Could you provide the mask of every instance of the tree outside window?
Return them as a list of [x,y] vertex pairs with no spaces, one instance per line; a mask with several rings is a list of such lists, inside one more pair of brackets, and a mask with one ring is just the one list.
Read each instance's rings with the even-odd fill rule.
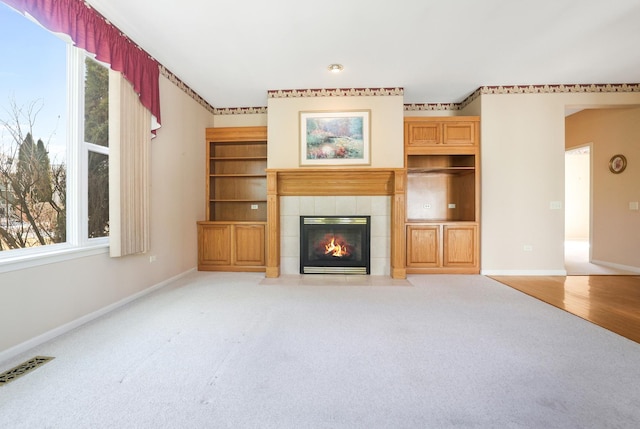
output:
[[86,70],[85,91],[84,139],[88,152],[88,175],[87,179],[88,187],[88,238],[104,237],[108,236],[109,226],[108,157],[108,109],[108,69],[87,57],[85,63]]
[[[82,245],[90,239],[108,236],[108,68],[87,57],[76,70],[66,53],[66,43],[0,3],[0,56],[13,61],[1,61],[0,73],[4,77],[0,83],[0,208],[0,251],[38,247],[67,242],[69,237],[79,237],[75,232],[69,235],[69,231],[87,231],[83,238],[70,245]],[[72,111],[77,111],[79,117],[66,121],[67,111],[59,112],[66,104],[66,93],[53,90],[65,86],[70,94],[79,93],[80,99],[71,99]],[[67,177],[76,177],[86,186],[68,186]],[[67,207],[85,207],[80,214],[69,217]],[[73,129],[79,129],[76,125],[66,128],[66,123],[81,124],[82,136],[74,135]],[[70,67],[72,79],[67,83],[65,67]],[[81,83],[81,91],[73,91],[74,80]],[[85,172],[80,175],[69,176],[69,169]],[[64,147],[76,152],[77,156],[70,156]],[[21,38],[15,39],[14,34],[21,34]],[[67,204],[72,200],[80,204]],[[62,106],[52,110],[51,106]]]

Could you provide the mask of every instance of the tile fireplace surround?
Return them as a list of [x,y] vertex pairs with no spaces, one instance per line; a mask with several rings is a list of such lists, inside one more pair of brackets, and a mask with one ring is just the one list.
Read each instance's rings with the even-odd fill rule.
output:
[[385,275],[401,279],[406,279],[404,228],[404,201],[406,174],[403,169],[361,168],[302,168],[281,170],[267,169],[267,264],[266,277],[278,277],[282,274],[299,274],[299,221],[300,215],[371,215],[371,275]]
[[390,275],[390,234],[391,202],[388,196],[317,196],[292,196],[280,198],[281,224],[281,275],[300,274],[300,216],[331,216],[335,215],[344,216],[371,215],[371,238],[370,242],[371,256],[371,275]]

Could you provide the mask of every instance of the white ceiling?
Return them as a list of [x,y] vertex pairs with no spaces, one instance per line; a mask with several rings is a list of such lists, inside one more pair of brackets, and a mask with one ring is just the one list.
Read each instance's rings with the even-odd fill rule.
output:
[[[462,101],[480,86],[503,85],[619,83],[640,83],[640,0],[317,0],[88,0],[89,3],[214,107],[259,107],[267,105],[267,91],[281,89],[403,87],[405,103],[449,103]],[[342,63],[346,69],[340,74],[328,73],[327,68],[330,63]]]

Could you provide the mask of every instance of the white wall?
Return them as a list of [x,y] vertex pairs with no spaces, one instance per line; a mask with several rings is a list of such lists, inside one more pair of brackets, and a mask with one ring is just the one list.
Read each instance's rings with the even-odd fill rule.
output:
[[258,113],[260,114],[222,114],[220,115],[216,114],[214,118],[214,124],[211,126],[218,127],[226,127],[259,126],[267,126],[267,114]]
[[[205,219],[205,196],[205,127],[213,125],[213,115],[167,80],[161,77],[160,90],[163,126],[151,144],[151,249],[149,254],[112,259],[105,253],[29,268],[0,273],[0,300],[3,304],[0,313],[0,361],[11,356],[37,341],[47,337],[58,328],[70,325],[147,289],[195,268],[197,263],[196,221]],[[149,255],[157,256],[157,262],[149,263]]]
[[[481,163],[482,169],[481,200],[481,273],[486,274],[520,274],[561,275],[565,273],[563,245],[564,235],[564,210],[551,210],[550,203],[564,201],[564,107],[620,105],[637,105],[640,101],[640,93],[570,93],[546,94],[485,94],[481,96]],[[532,251],[524,251],[524,245],[532,246]]]

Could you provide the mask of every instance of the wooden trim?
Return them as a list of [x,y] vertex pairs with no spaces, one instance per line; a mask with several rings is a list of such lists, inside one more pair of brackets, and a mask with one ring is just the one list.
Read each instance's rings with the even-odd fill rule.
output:
[[405,123],[414,122],[423,122],[427,121],[444,122],[480,122],[480,116],[439,116],[435,117],[431,116],[408,116],[403,118]]
[[391,226],[391,277],[396,278],[406,278],[405,263],[406,248],[404,238],[406,171],[402,169],[364,168],[302,168],[298,169],[267,169],[267,258],[266,277],[271,278],[280,276],[280,221],[279,196],[356,196],[360,195],[373,196],[387,195],[392,197]]
[[474,267],[469,268],[465,267],[460,267],[450,268],[446,267],[424,268],[414,268],[408,267],[406,270],[406,274],[475,274],[479,274],[479,269]]
[[334,168],[303,168],[305,169],[276,170],[268,169],[266,174],[273,173],[277,175],[277,194],[281,196],[338,196],[361,195],[391,195],[395,194],[394,185],[396,171],[403,171],[399,169],[356,169]]
[[255,126],[253,127],[226,127],[206,128],[206,142],[242,142],[265,141],[267,140],[267,126]]
[[395,171],[394,182],[394,193],[392,197],[391,216],[390,256],[391,272],[391,277],[395,279],[402,279],[406,278],[406,237],[404,231],[404,220],[406,217],[406,183],[407,177],[406,170]]

